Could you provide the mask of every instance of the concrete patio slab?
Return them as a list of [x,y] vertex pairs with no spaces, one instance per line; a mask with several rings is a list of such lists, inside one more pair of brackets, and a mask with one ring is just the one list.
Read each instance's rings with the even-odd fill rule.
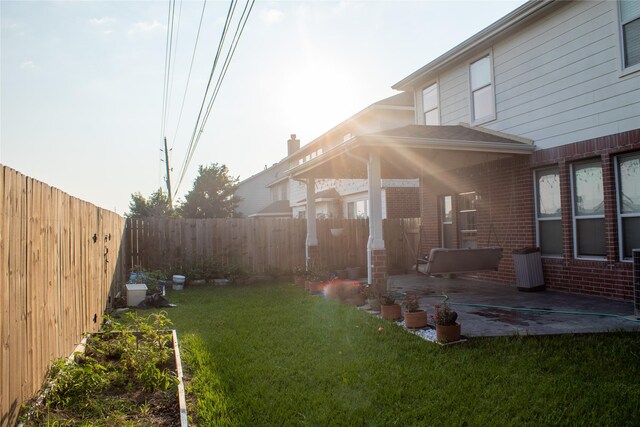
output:
[[514,286],[458,278],[452,279],[430,277],[414,274],[399,276],[391,276],[388,280],[390,289],[400,294],[413,291],[418,293],[421,307],[426,308],[429,316],[434,314],[434,305],[443,302],[443,294],[449,295],[449,302],[458,313],[459,321],[462,325],[462,334],[469,337],[514,335],[542,335],[603,332],[624,330],[631,331],[640,331],[640,319],[634,317],[633,303],[592,296],[579,295],[550,290],[535,292],[521,292]]

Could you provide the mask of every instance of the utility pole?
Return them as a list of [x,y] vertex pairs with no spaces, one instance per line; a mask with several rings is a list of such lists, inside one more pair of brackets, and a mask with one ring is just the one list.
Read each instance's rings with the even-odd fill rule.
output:
[[166,175],[166,184],[168,192],[169,202],[170,208],[173,209],[172,200],[172,194],[170,176],[170,169],[167,142],[166,135],[164,138],[164,151],[165,155]]

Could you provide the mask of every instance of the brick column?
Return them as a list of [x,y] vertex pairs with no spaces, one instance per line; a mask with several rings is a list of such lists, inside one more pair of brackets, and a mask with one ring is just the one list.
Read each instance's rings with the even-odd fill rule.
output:
[[319,248],[318,245],[309,245],[311,246],[307,246],[307,265],[306,263],[307,270],[311,269],[314,265],[317,266],[320,260],[319,256],[320,256]]
[[386,249],[376,249],[371,251],[372,263],[372,284],[381,290],[387,290],[387,260]]

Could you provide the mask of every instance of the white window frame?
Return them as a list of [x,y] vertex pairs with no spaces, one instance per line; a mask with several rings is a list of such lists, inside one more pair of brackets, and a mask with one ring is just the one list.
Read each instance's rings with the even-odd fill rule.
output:
[[[468,88],[469,104],[469,112],[470,124],[474,126],[483,124],[497,119],[496,118],[495,80],[494,71],[494,67],[492,50],[489,50],[469,61],[467,65]],[[472,90],[471,71],[471,66],[475,63],[487,57],[489,58],[489,67],[490,83],[475,90]],[[473,95],[475,91],[486,88],[487,87],[491,87],[492,112],[485,116],[477,118],[474,115],[474,106]]]
[[628,258],[624,258],[624,249],[623,218],[634,217],[640,217],[640,213],[631,213],[623,214],[622,211],[620,192],[621,190],[621,186],[619,174],[619,158],[629,155],[637,155],[639,152],[632,152],[619,155],[614,157],[615,173],[615,187],[616,195],[618,239],[619,261],[631,263],[633,261],[632,257]]
[[[599,215],[576,215],[575,192],[575,166],[578,165],[598,161],[603,172],[604,172],[603,163],[601,158],[593,158],[582,161],[575,162],[570,165],[570,175],[571,197],[571,206],[573,242],[573,255],[575,259],[580,259],[602,261],[606,261],[606,253],[602,256],[587,256],[578,254],[578,238],[577,223],[579,220],[598,219],[603,219],[605,222],[605,214]],[[605,225],[605,252],[607,247],[606,245],[607,241],[606,236],[606,222]],[[604,199],[604,193],[603,195],[603,201]]]
[[[537,247],[541,248],[540,229],[540,221],[559,221],[562,226],[562,213],[556,217],[539,217],[539,199],[538,174],[542,172],[553,170],[557,171],[560,178],[560,170],[558,166],[551,166],[533,170],[534,192],[534,206],[536,233],[536,243]],[[563,258],[564,254],[562,253],[558,255],[546,255],[541,253],[541,256],[547,258]],[[564,245],[563,236],[560,236],[561,244],[561,250],[563,253]]]
[[616,15],[617,19],[618,43],[618,49],[620,72],[621,77],[635,72],[640,71],[640,63],[627,67],[625,65],[625,51],[624,36],[623,25],[634,20],[639,18],[632,19],[628,21],[622,22],[622,15],[620,7],[620,2],[619,0],[615,2]]
[[[454,233],[454,239],[455,237],[456,230],[453,226],[453,215],[455,214],[453,202],[454,202],[454,196],[451,194],[445,194],[440,197],[440,201],[441,205],[440,207],[441,213],[442,218],[440,226],[440,230],[442,246],[444,248],[446,248],[445,241],[445,225],[451,225],[451,232]],[[446,197],[450,199],[451,207],[451,219],[447,221],[445,218],[445,208],[446,204],[445,201]]]
[[[422,124],[427,125],[426,120],[426,115],[427,113],[435,110],[437,113],[437,121],[436,125],[441,125],[440,108],[440,99],[439,95],[440,93],[438,80],[428,85],[424,86],[420,92],[421,96],[422,114]],[[424,93],[427,89],[431,88],[435,86],[436,98],[436,104],[435,108],[433,108],[427,111],[424,102]]]

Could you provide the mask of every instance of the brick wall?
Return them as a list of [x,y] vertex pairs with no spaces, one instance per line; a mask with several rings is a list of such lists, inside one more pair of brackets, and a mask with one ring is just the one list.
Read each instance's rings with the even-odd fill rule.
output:
[[[434,175],[426,175],[421,178],[420,196],[422,225],[421,236],[421,248],[424,255],[432,248],[441,246],[441,212],[439,201],[442,195],[455,195],[462,192],[476,191],[480,198],[477,204],[477,246],[501,246],[505,250],[498,272],[477,274],[478,278],[511,284],[515,283],[512,255],[512,249],[536,245],[535,229],[533,169],[557,164],[560,172],[564,254],[562,258],[543,258],[545,281],[548,287],[571,292],[597,295],[630,300],[633,296],[631,263],[619,261],[614,160],[615,155],[626,152],[640,150],[640,129],[632,131],[535,152],[531,157],[518,156]],[[605,228],[607,243],[607,259],[602,261],[573,259],[573,236],[570,181],[570,166],[572,162],[599,156],[603,166],[603,182],[605,197]],[[457,230],[457,218],[455,214],[453,228]],[[454,196],[454,213],[457,208]]]
[[386,196],[387,218],[391,219],[404,218],[418,218],[420,215],[420,208],[419,187],[391,187],[385,189]]

